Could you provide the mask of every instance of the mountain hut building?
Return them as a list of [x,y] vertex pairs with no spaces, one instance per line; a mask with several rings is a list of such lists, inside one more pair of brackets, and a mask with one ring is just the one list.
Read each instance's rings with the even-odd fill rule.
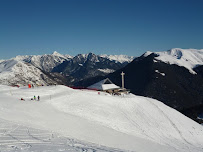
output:
[[105,79],[100,81],[86,88],[100,91],[108,92],[107,93],[120,95],[122,91],[124,94],[124,90],[127,91],[126,89],[123,89],[113,83],[112,82],[109,78],[107,78]]

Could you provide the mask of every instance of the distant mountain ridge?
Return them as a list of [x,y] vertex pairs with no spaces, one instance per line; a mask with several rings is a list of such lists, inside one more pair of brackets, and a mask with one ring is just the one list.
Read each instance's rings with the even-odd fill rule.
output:
[[116,58],[110,60],[109,57],[110,56],[103,57],[105,56],[96,55],[92,53],[88,53],[90,54],[79,54],[74,57],[70,60],[65,61],[61,64],[55,67],[52,71],[53,72],[61,73],[62,75],[66,76],[69,81],[69,85],[77,85],[78,82],[83,80],[86,79],[97,76],[104,76],[117,70],[123,67],[133,60],[133,58],[129,59],[129,57],[125,56],[120,56],[122,58],[119,58],[119,56],[113,56]]
[[18,56],[14,58],[14,59],[22,61],[29,63],[38,68],[39,68],[44,71],[49,72],[56,66],[60,64],[64,61],[67,60],[69,60],[73,57],[69,55],[62,55],[55,51],[55,52],[51,53],[53,54],[38,55],[22,56]]
[[[39,55],[35,55],[17,56],[9,60],[0,60],[0,84],[5,84],[12,85],[16,84],[20,85],[24,85],[28,83],[47,85],[52,84],[64,84],[68,85],[72,84],[78,80],[80,80],[84,77],[89,77],[84,75],[84,71],[90,75],[88,76],[94,76],[97,72],[97,75],[105,75],[118,69],[122,67],[121,65],[126,65],[128,62],[122,63],[120,63],[119,56],[114,56],[118,58],[117,62],[116,60],[111,61],[105,57],[101,57],[92,53],[86,54],[79,54],[74,57],[69,55],[63,55],[55,51],[51,54]],[[68,63],[73,63],[68,65],[72,67],[66,67],[66,69],[73,69],[69,71],[67,70],[63,72],[61,71],[53,71],[57,67],[65,64]],[[124,58],[128,61],[130,57],[122,57],[122,62],[125,60]],[[90,72],[88,68],[91,64],[91,69],[95,69]],[[83,64],[88,66],[84,66],[82,69]],[[68,77],[66,76],[71,74],[72,75]],[[110,65],[113,64],[114,68]],[[75,77],[77,77],[75,81]],[[101,63],[98,62],[103,62]]]

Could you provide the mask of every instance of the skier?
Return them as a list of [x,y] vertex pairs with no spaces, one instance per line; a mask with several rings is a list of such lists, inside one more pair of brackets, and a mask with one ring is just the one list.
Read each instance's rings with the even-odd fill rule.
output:
[[38,102],[40,100],[40,96],[38,96]]
[[36,96],[34,96],[34,100],[36,100]]

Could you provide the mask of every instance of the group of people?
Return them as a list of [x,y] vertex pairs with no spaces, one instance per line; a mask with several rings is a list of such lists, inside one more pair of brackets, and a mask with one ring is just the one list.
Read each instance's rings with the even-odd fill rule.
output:
[[[40,96],[37,97],[37,99],[35,95],[32,99],[31,97],[31,100],[36,100],[40,101]],[[25,99],[23,98],[19,99],[25,101]]]
[[31,100],[36,100],[40,101],[40,96],[37,97],[37,100],[35,95],[33,99],[32,97]]

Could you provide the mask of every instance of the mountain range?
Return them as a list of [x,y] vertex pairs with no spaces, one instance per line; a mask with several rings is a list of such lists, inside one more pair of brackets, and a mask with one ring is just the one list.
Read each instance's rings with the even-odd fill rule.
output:
[[26,85],[29,83],[39,85],[63,84],[68,85],[73,85],[79,81],[83,80],[85,78],[93,77],[99,75],[103,76],[109,73],[119,69],[123,67],[127,64],[132,61],[134,57],[130,57],[122,55],[118,56],[116,55],[112,56],[106,55],[96,55],[92,53],[86,54],[79,54],[73,57],[69,55],[63,55],[55,51],[53,54],[22,56],[18,56],[14,58],[7,60],[0,60],[0,84],[13,85]]
[[66,77],[68,81],[67,82],[68,85],[77,85],[78,82],[83,80],[97,76],[104,76],[117,70],[123,67],[133,60],[132,59],[132,57],[124,56],[120,56],[121,60],[118,59],[120,58],[114,58],[119,56],[114,56],[113,60],[111,57],[113,56],[107,56],[101,55],[103,56],[96,55],[92,53],[88,53],[90,54],[79,54],[71,59],[72,60],[67,60],[55,67],[52,71],[53,72],[55,72],[60,73]]

